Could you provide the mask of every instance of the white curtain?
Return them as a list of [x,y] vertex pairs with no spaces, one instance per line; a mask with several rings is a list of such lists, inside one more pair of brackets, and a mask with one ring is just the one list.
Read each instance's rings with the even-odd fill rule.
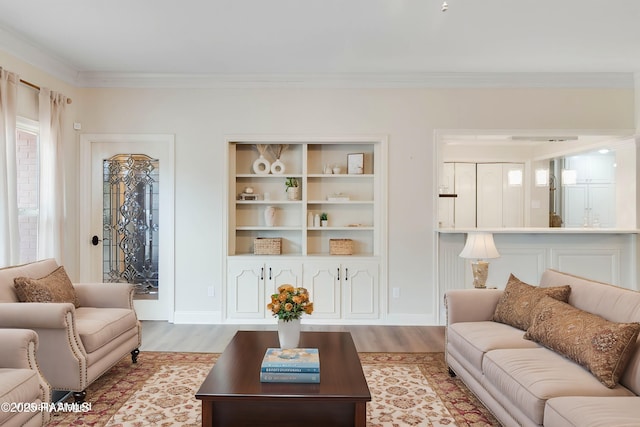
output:
[[39,96],[40,150],[40,178],[39,193],[40,197],[39,210],[38,241],[38,259],[55,258],[59,265],[63,264],[63,256],[64,238],[63,227],[65,214],[64,209],[65,196],[64,191],[63,136],[64,113],[67,102],[67,98],[63,95],[45,88],[41,88]]
[[0,267],[18,264],[20,256],[20,245],[17,200],[16,138],[17,102],[18,85],[20,80],[18,75],[0,68]]

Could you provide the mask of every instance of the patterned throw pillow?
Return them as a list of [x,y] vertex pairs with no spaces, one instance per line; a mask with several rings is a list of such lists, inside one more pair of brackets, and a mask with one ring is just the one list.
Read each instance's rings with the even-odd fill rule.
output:
[[531,326],[525,334],[525,338],[533,340],[557,352],[578,363],[587,369],[607,387],[612,388],[616,386],[635,348],[636,340],[640,331],[640,323],[614,323],[594,314],[583,311],[565,303],[546,297],[538,303],[534,311]]
[[543,297],[548,296],[561,301],[567,302],[571,290],[570,286],[548,287],[544,288],[532,286],[521,281],[511,273],[504,291],[498,302],[494,313],[493,320],[502,323],[527,331],[531,323],[531,312],[538,302]]
[[63,266],[61,266],[46,276],[38,279],[34,279],[25,277],[16,277],[14,280],[14,286],[19,302],[52,302],[59,303],[64,302],[73,303],[76,308],[79,307],[79,301],[74,288]]

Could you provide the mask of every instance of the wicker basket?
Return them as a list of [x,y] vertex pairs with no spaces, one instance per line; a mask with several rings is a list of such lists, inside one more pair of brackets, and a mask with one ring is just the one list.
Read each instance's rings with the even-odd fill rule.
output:
[[280,255],[282,250],[282,238],[259,238],[254,239],[254,254],[259,255]]
[[353,239],[330,239],[330,255],[353,255]]

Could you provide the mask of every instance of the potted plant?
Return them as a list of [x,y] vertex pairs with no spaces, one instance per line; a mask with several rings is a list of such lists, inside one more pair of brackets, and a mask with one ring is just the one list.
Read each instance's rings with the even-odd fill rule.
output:
[[321,226],[326,227],[328,224],[328,217],[326,213],[324,212],[323,212],[320,217],[321,222]]
[[288,200],[299,200],[300,191],[298,178],[293,177],[287,177],[285,183]]

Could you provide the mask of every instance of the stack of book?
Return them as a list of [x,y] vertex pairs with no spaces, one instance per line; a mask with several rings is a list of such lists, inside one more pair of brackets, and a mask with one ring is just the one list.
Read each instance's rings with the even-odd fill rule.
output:
[[303,348],[291,349],[267,348],[261,365],[260,382],[316,383],[320,383],[320,372],[319,353],[317,348]]

